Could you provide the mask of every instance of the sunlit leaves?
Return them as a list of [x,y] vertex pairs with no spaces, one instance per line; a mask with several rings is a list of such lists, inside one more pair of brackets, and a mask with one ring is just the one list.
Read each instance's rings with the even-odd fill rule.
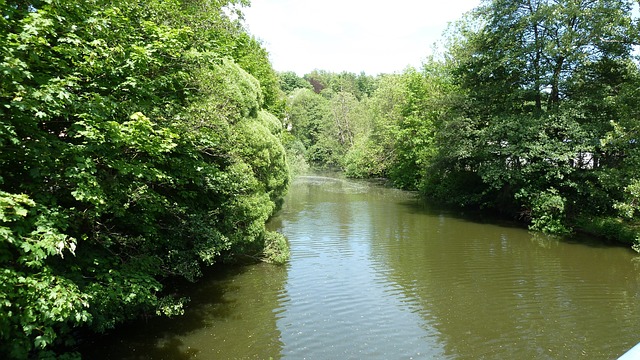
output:
[[[627,213],[634,197],[629,191],[637,164],[635,137],[628,129],[637,128],[637,96],[628,96],[637,85],[638,66],[632,61],[631,46],[637,34],[630,12],[631,1],[622,0],[602,0],[585,2],[533,0],[529,1],[497,0],[485,2],[472,13],[477,17],[461,25],[450,49],[454,79],[460,87],[462,117],[448,119],[440,126],[441,146],[438,157],[444,174],[455,168],[461,181],[448,181],[461,186],[449,187],[445,199],[472,192],[468,205],[491,207],[518,218],[529,220],[532,228],[547,232],[566,233],[567,226],[581,217],[616,216],[615,208]],[[626,129],[619,132],[615,124],[625,123]],[[435,186],[443,183],[435,176]],[[462,181],[462,177],[475,180],[471,182]]]
[[[74,328],[85,325],[99,332],[142,314],[180,314],[182,300],[159,296],[164,278],[177,275],[194,281],[201,273],[201,266],[217,262],[222,256],[247,250],[261,252],[265,245],[265,220],[272,214],[288,183],[288,172],[280,139],[280,121],[262,110],[264,105],[262,85],[242,67],[267,80],[273,72],[264,51],[253,57],[252,52],[261,49],[256,40],[246,42],[247,36],[221,10],[232,1],[213,2],[202,6],[171,1],[105,1],[70,2],[53,0],[16,5],[0,1],[2,10],[0,44],[0,114],[0,274],[0,352],[12,358],[55,357],[51,350],[65,344]],[[268,256],[287,254],[280,245]]]
[[[1,347],[8,357],[25,358],[30,351],[44,349],[55,342],[58,335],[56,328],[58,323],[73,323],[77,325],[89,322],[91,317],[87,310],[89,297],[81,292],[77,285],[62,276],[53,274],[45,264],[52,258],[64,259],[65,255],[73,256],[76,248],[76,240],[59,231],[59,226],[65,222],[65,216],[57,210],[50,210],[40,207],[26,195],[15,195],[0,190],[0,341],[9,345]],[[18,254],[13,259],[10,254]]]
[[[81,292],[77,286],[67,279],[47,272],[32,275],[4,268],[0,268],[0,340],[8,345],[3,347],[5,356],[18,359],[27,357],[30,352],[43,354],[45,350],[58,341],[59,333],[55,330],[57,323],[66,323],[77,326],[90,323],[92,318],[88,311],[90,298]],[[14,333],[24,333],[26,337],[15,337]]]
[[13,222],[27,216],[29,208],[35,206],[35,202],[26,195],[22,194],[19,195],[7,193],[3,191],[0,191],[0,221],[7,222]]

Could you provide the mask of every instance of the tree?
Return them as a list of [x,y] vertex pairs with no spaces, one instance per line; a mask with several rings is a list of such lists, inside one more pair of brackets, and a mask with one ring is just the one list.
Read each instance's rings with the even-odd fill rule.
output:
[[[576,216],[594,197],[580,195],[578,183],[601,183],[595,189],[605,186],[598,174],[605,167],[619,167],[612,162],[602,160],[616,158],[601,146],[602,141],[611,130],[611,119],[619,119],[622,114],[602,99],[617,99],[625,76],[638,71],[637,66],[630,67],[633,25],[630,15],[631,2],[614,0],[591,1],[497,0],[488,2],[476,10],[477,22],[464,24],[451,50],[455,79],[468,98],[464,108],[464,117],[447,121],[443,126],[449,133],[445,138],[448,144],[458,136],[467,149],[447,157],[453,167],[477,179],[472,203],[496,207],[531,218],[533,227],[542,230],[564,230],[560,223],[569,215]],[[596,201],[601,212],[612,207],[601,198]]]
[[364,106],[366,107],[369,121],[368,132],[364,133],[355,143],[346,156],[345,163],[345,169],[348,175],[355,177],[388,177],[391,166],[395,163],[396,153],[397,135],[399,131],[398,125],[402,116],[402,106],[405,96],[401,75],[384,75],[378,81],[378,86],[371,96],[365,101]]
[[368,109],[369,122],[363,134],[350,150],[345,165],[348,174],[355,176],[387,176],[397,186],[410,189],[417,189],[422,187],[435,154],[435,139],[438,124],[442,122],[444,117],[449,115],[451,107],[448,103],[452,95],[452,85],[444,64],[429,60],[420,71],[410,68],[399,75],[388,75],[381,78],[378,86],[372,97],[363,103]]
[[290,97],[289,110],[287,116],[287,125],[291,127],[291,131],[294,136],[301,141],[305,148],[308,149],[318,142],[320,133],[328,107],[327,100],[321,96],[308,89],[301,88],[293,92]]
[[304,79],[298,76],[295,72],[291,71],[284,72],[278,73],[278,81],[280,88],[283,92],[287,94],[291,93],[295,90],[300,88],[313,89],[310,83]]
[[[184,299],[163,295],[163,283],[169,276],[197,280],[202,267],[236,254],[283,259],[286,251],[282,237],[266,231],[264,223],[277,207],[289,181],[284,152],[280,143],[281,123],[266,112],[261,84],[232,58],[224,55],[238,37],[236,23],[226,16],[223,7],[240,2],[118,1],[98,0],[81,3],[51,0],[35,2],[0,2],[0,44],[2,84],[0,91],[0,344],[0,353],[10,358],[48,358],[73,342],[72,333],[82,326],[99,332],[142,314],[179,315]],[[258,57],[244,63],[269,72],[267,59]]]

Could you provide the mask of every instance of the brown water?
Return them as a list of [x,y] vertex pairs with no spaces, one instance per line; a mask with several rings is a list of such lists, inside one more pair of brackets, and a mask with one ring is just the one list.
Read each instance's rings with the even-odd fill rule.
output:
[[425,206],[410,193],[342,179],[323,177],[300,177],[294,182],[281,212],[272,221],[270,226],[288,236],[293,256],[287,266],[279,267],[266,264],[236,268],[219,268],[189,290],[192,301],[184,317],[135,323],[97,341],[83,354],[86,359],[363,359],[614,359],[640,341],[640,261],[631,249],[552,239],[515,227],[479,221]]

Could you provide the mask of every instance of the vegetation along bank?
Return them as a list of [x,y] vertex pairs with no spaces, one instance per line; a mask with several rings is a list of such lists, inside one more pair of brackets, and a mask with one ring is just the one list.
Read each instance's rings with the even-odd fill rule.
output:
[[640,71],[634,49],[640,42],[640,29],[630,1],[488,0],[451,27],[443,52],[427,60],[421,68],[376,76],[318,71],[301,76],[291,72],[276,73],[270,65],[266,49],[243,28],[240,8],[248,1],[134,0],[38,1],[0,0],[0,290],[0,352],[14,359],[76,357],[73,340],[79,330],[100,332],[141,315],[180,315],[185,300],[164,288],[167,278],[198,279],[202,268],[217,261],[247,257],[283,263],[289,254],[284,237],[265,230],[264,223],[278,209],[292,175],[312,166],[335,166],[354,178],[388,178],[398,187],[416,190],[431,200],[462,207],[496,211],[528,223],[532,230],[562,234],[580,230],[636,245],[640,189],[638,133],[640,129]]

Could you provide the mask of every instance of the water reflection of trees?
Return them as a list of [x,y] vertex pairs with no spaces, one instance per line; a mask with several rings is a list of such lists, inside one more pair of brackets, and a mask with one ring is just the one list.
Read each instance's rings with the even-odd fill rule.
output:
[[119,328],[114,332],[86,345],[82,352],[83,358],[94,359],[150,360],[157,359],[169,359],[184,360],[197,358],[210,359],[257,359],[280,358],[282,345],[276,323],[276,312],[286,279],[287,272],[285,267],[266,264],[259,264],[242,267],[216,267],[199,282],[188,286],[184,291],[191,300],[187,307],[184,315],[170,319],[162,318],[139,321]]
[[596,247],[550,239],[545,240],[522,229],[475,222],[412,205],[386,203],[369,207],[374,237],[371,251],[380,266],[385,268],[390,279],[402,287],[406,297],[412,298],[428,325],[436,328],[448,354],[457,358],[572,358],[583,356],[590,358],[613,358],[637,341],[634,336],[640,332],[639,279],[631,261],[632,255],[625,249]]
[[[384,296],[397,296],[410,312],[419,314],[427,334],[432,334],[444,348],[444,356],[458,359],[495,358],[615,358],[638,340],[634,336],[640,332],[639,314],[640,279],[631,253],[625,249],[596,247],[537,237],[521,229],[467,220],[452,214],[417,206],[406,193],[375,187],[365,193],[343,184],[328,192],[323,184],[305,183],[295,189],[296,201],[288,201],[283,210],[286,216],[276,216],[270,226],[279,229],[309,211],[330,213],[319,225],[338,233],[340,239],[367,235],[371,242],[325,244],[323,256],[349,255],[357,258],[359,251],[366,251],[377,273],[393,288]],[[184,317],[172,319],[157,319],[132,324],[96,343],[84,356],[93,359],[109,359],[278,358],[284,346],[277,322],[282,316],[284,289],[288,277],[286,268],[262,264],[240,268],[217,268],[212,274],[189,290],[192,301]]]

